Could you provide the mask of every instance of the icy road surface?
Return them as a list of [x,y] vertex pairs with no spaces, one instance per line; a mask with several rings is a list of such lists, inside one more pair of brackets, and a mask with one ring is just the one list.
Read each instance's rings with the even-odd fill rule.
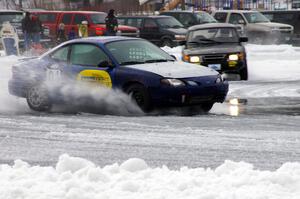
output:
[[[259,46],[247,45],[249,66],[249,82],[230,82],[230,92],[228,98],[241,98],[249,100],[246,105],[236,106],[231,106],[227,103],[215,105],[210,114],[191,117],[183,117],[174,115],[134,116],[125,116],[99,115],[83,113],[79,114],[67,114],[61,113],[45,114],[35,113],[29,110],[24,100],[15,98],[8,95],[6,87],[10,72],[10,66],[18,59],[14,57],[0,57],[1,68],[0,115],[0,163],[10,163],[14,160],[21,159],[33,164],[48,165],[55,165],[60,154],[67,153],[71,155],[88,159],[101,166],[123,161],[135,157],[143,159],[152,167],[166,165],[172,168],[178,168],[182,166],[197,167],[210,167],[215,168],[227,160],[248,162],[254,164],[255,168],[273,170],[278,168],[286,162],[300,162],[300,49],[289,46]],[[178,56],[180,49],[170,49]]]

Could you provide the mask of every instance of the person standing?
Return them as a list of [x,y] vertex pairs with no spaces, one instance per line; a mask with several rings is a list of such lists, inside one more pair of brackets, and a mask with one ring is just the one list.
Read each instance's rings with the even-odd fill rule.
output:
[[117,19],[114,14],[114,10],[112,9],[110,9],[108,14],[105,19],[106,27],[106,35],[111,36],[115,36],[117,32],[118,27],[118,23]]
[[24,17],[21,22],[23,35],[24,35],[24,44],[25,50],[29,50],[30,46],[31,46],[32,34],[31,27],[32,29],[32,24],[31,17],[29,12],[26,12]]
[[43,31],[42,24],[38,17],[39,16],[32,15],[31,19],[32,29],[32,35],[33,43],[36,45],[40,45],[40,43],[41,35]]
[[2,28],[0,31],[0,35],[2,44],[4,48],[6,55],[19,55],[19,40],[17,32],[15,28],[7,21],[5,21],[2,26]]
[[57,36],[57,44],[59,44],[66,41],[67,39],[66,40],[65,29],[65,25],[64,23],[60,23],[58,27]]

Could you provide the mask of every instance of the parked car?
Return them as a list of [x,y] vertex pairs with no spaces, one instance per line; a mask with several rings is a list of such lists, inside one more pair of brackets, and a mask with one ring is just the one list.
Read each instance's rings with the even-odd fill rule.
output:
[[90,83],[95,86],[104,86],[108,88],[120,89],[129,94],[141,109],[145,111],[150,111],[153,107],[170,106],[200,106],[201,110],[206,112],[210,110],[214,103],[224,101],[228,91],[228,84],[217,71],[192,64],[177,61],[171,56],[156,46],[149,42],[142,39],[115,36],[113,37],[93,37],[82,39],[76,39],[63,43],[40,57],[35,59],[25,61],[12,67],[12,78],[9,82],[9,90],[10,94],[27,99],[28,104],[31,109],[38,111],[46,111],[50,109],[52,104],[61,103],[67,103],[72,104],[72,98],[64,99],[64,92],[59,92],[62,87],[67,84],[76,85],[75,82]]
[[174,18],[169,16],[121,16],[117,18],[120,24],[132,26],[139,28],[140,32],[140,37],[148,40],[159,46],[169,46],[171,47],[179,45],[183,41],[185,41],[186,30],[181,23]]
[[300,10],[276,10],[272,11],[261,11],[261,13],[265,16],[272,22],[274,22],[288,24],[294,27],[294,34],[291,40],[292,45],[293,44],[300,45]]
[[187,42],[183,51],[183,61],[201,65],[211,68],[220,72],[221,73],[235,74],[239,74],[241,80],[248,80],[248,75],[246,53],[244,46],[243,47],[242,42],[247,42],[248,39],[244,37],[240,37],[235,26],[231,24],[221,23],[213,23],[209,24],[206,24],[194,26],[188,29],[187,38]]
[[293,32],[293,26],[287,24],[275,23],[269,21],[264,15],[257,11],[235,10],[224,10],[220,11],[216,11],[212,14],[215,18],[217,20],[222,23],[229,23],[241,26],[243,30],[242,32],[249,38],[249,42],[254,43],[265,44],[280,43],[284,43],[288,42],[292,38]]
[[[6,21],[10,22],[16,29],[18,34],[19,39],[19,43],[21,50],[24,46],[24,37],[23,35],[21,22],[25,15],[26,14],[22,11],[12,10],[1,10],[0,13],[0,29],[2,28],[2,24]],[[48,46],[51,41],[50,37],[49,36],[49,30],[47,27],[43,26],[43,33],[41,36],[41,43],[45,45],[46,46]]]
[[188,11],[177,10],[173,11],[168,11],[160,13],[160,15],[164,15],[171,16],[175,18],[184,25],[185,28],[189,28],[190,26],[208,23],[216,23],[217,21],[216,19],[206,12],[204,11]]
[[[58,27],[60,23],[65,23],[65,31],[67,35],[73,27],[78,35],[78,24],[81,24],[83,20],[88,22],[88,30],[89,36],[104,36],[106,31],[105,18],[107,14],[103,12],[87,11],[31,11],[31,13],[38,15],[40,19],[45,26],[49,27],[52,38],[55,38]],[[122,36],[139,37],[139,31],[137,28],[130,26],[119,25],[117,34]]]

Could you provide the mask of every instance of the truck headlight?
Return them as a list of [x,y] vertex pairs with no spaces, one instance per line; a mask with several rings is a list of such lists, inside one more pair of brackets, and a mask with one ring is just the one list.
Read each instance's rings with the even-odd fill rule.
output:
[[170,86],[177,87],[185,86],[185,83],[182,81],[178,79],[175,79],[169,78],[167,79],[162,79],[161,82],[162,84]]
[[228,58],[229,61],[238,61],[239,59],[239,58],[238,54],[230,54]]
[[192,63],[200,63],[201,60],[199,56],[190,56],[189,62],[190,61]]

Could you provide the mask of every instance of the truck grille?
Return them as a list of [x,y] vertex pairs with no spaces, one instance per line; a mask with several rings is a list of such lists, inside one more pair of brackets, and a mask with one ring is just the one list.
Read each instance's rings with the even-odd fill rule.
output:
[[223,62],[226,56],[226,54],[215,54],[213,55],[203,55],[202,58],[203,62],[208,63],[219,63]]
[[291,28],[287,27],[280,27],[279,29],[281,33],[288,33],[292,34],[293,30]]

